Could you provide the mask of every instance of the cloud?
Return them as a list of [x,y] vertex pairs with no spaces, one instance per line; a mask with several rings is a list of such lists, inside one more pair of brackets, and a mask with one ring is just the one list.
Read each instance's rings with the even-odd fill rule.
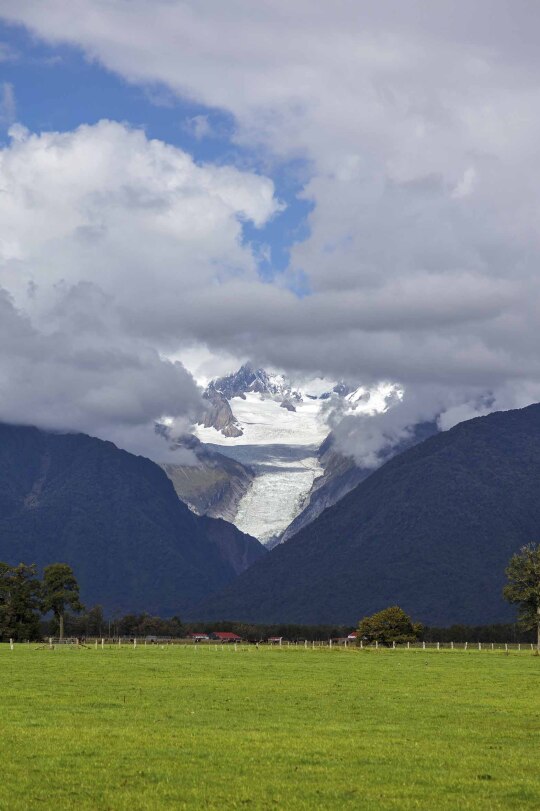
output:
[[184,128],[198,140],[205,138],[211,135],[213,131],[209,119],[208,115],[199,114],[186,120]]
[[[306,238],[292,245],[289,269],[272,283],[260,283],[250,249],[242,240],[242,217],[262,226],[278,210],[270,180],[226,167],[200,167],[168,146],[146,142],[142,133],[113,137],[115,124],[101,125],[106,146],[104,164],[90,148],[86,164],[61,144],[93,142],[86,132],[24,141],[20,154],[30,154],[32,143],[52,143],[31,165],[42,173],[44,186],[20,183],[20,201],[39,201],[30,227],[6,228],[3,238],[11,292],[37,319],[67,282],[90,280],[115,300],[122,329],[167,353],[191,342],[299,373],[341,376],[368,384],[383,379],[399,381],[408,393],[419,391],[433,416],[462,414],[537,398],[540,375],[536,334],[540,314],[539,165],[540,120],[538,27],[540,11],[535,3],[483,0],[457,7],[451,0],[377,3],[341,0],[328,4],[274,2],[254,5],[246,0],[171,3],[167,0],[73,0],[68,11],[63,0],[21,0],[16,4],[0,0],[0,14],[50,42],[68,42],[130,82],[166,90],[234,117],[236,145],[259,146],[268,166],[299,157],[310,172],[301,195],[312,204]],[[301,273],[311,294],[300,300],[288,289]],[[31,263],[45,268],[55,286],[45,293]],[[31,304],[23,299],[30,283],[37,290]],[[146,156],[127,165],[127,154]],[[43,200],[59,198],[51,212]]]
[[0,151],[0,340],[4,349],[0,361],[0,420],[30,422],[48,428],[83,430],[156,455],[158,442],[153,430],[154,421],[167,414],[185,431],[200,404],[200,390],[181,364],[168,359],[167,354],[188,331],[181,325],[198,290],[226,285],[228,280],[256,280],[256,266],[249,249],[242,246],[242,220],[264,223],[279,207],[268,179],[227,167],[199,166],[181,150],[147,139],[143,132],[107,121],[66,133],[31,134],[19,125],[11,129],[12,143]]

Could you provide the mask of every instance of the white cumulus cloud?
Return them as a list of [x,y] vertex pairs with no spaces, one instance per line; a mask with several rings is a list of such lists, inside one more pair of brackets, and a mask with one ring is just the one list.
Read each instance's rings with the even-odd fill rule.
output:
[[164,415],[189,421],[199,404],[200,391],[181,364],[168,359],[168,353],[177,347],[192,299],[202,289],[227,287],[227,282],[256,281],[256,268],[250,249],[242,246],[242,219],[261,224],[279,208],[269,180],[231,167],[199,166],[185,153],[117,123],[103,121],[94,126],[82,126],[74,132],[31,134],[18,125],[11,130],[12,142],[0,151],[0,280],[1,298],[0,419],[35,423],[45,427],[83,430],[117,440],[133,449],[153,448],[153,421]]

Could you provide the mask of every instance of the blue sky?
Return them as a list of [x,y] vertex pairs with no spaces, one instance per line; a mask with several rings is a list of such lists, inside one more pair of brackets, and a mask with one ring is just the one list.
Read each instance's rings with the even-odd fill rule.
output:
[[[314,205],[298,196],[309,174],[309,162],[304,160],[271,161],[257,149],[234,144],[235,123],[232,116],[223,110],[207,108],[171,92],[164,84],[136,85],[105,69],[95,60],[88,60],[78,48],[59,44],[49,45],[30,35],[25,28],[0,22],[0,43],[5,47],[6,57],[0,64],[0,82],[12,85],[16,107],[16,121],[36,133],[47,131],[70,131],[82,124],[93,124],[102,119],[119,121],[144,130],[149,138],[156,138],[185,150],[199,163],[209,162],[234,165],[270,176],[274,182],[277,196],[284,204],[284,209],[260,229],[247,222],[243,226],[244,241],[253,245],[261,279],[269,281],[288,267],[290,245],[306,238],[309,232],[307,218]],[[309,291],[307,276],[299,269],[290,285],[301,297]],[[6,144],[10,122],[0,121],[0,139]],[[202,135],[196,135],[196,121],[208,121],[207,131]]]

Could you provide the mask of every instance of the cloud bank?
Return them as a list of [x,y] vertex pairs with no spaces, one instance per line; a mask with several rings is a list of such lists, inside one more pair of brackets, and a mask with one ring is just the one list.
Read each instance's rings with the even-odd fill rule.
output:
[[83,126],[74,132],[33,135],[17,125],[11,131],[12,143],[0,151],[0,327],[0,419],[33,423],[48,428],[83,430],[113,439],[132,449],[147,450],[155,444],[152,423],[164,415],[185,419],[186,427],[200,404],[200,391],[182,364],[167,359],[167,350],[176,348],[187,308],[198,291],[236,279],[257,279],[251,251],[241,245],[241,220],[246,218],[260,224],[278,209],[271,181],[226,167],[198,166],[182,151],[146,138],[143,132],[105,120],[94,127]]
[[[443,424],[488,408],[524,405],[540,396],[537,326],[539,320],[540,202],[539,7],[523,0],[483,0],[458,7],[449,0],[376,3],[344,0],[326,4],[273,2],[264,4],[153,0],[97,0],[49,1],[46,8],[36,0],[0,1],[0,14],[51,43],[68,42],[132,83],[162,87],[211,108],[223,109],[234,118],[236,144],[258,145],[267,165],[300,157],[309,169],[302,195],[313,203],[307,238],[293,246],[289,270],[266,285],[258,279],[250,251],[242,242],[242,217],[261,226],[279,210],[270,180],[231,168],[197,167],[187,155],[111,123],[62,135],[27,138],[7,151],[25,155],[15,181],[20,208],[33,207],[19,237],[5,236],[5,288],[41,328],[67,285],[90,283],[112,301],[121,334],[168,354],[189,341],[299,373],[324,374],[370,383],[382,379],[399,381],[417,406],[415,418],[423,417],[428,402]],[[26,156],[36,147],[31,165],[45,184],[41,192],[24,184]],[[85,145],[92,156],[85,172],[75,150],[62,151],[61,143]],[[98,132],[107,143],[108,163],[102,164],[89,144]],[[300,272],[306,277],[310,294],[299,300],[289,288]],[[48,137],[57,145],[36,156]],[[12,244],[26,244],[21,258]],[[41,275],[52,283],[44,291]]]

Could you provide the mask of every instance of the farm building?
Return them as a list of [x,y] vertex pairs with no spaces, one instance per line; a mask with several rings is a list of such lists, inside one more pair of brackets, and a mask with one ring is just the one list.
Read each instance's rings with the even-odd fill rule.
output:
[[224,643],[228,643],[241,642],[241,637],[231,632],[212,632],[210,635],[210,639]]

